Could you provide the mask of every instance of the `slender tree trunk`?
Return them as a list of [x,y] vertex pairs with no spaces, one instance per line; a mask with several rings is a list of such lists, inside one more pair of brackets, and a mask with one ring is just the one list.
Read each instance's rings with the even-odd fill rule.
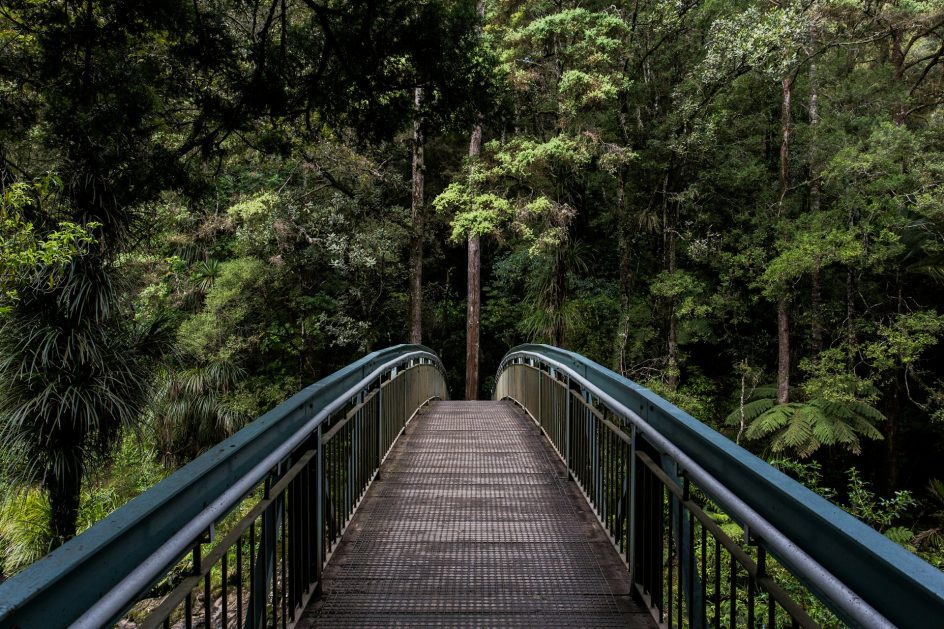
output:
[[[811,133],[811,157],[809,200],[810,213],[818,213],[821,208],[821,191],[820,182],[821,166],[819,157],[818,136],[819,119],[817,65],[814,58],[810,64],[810,87],[809,110]],[[811,273],[811,330],[813,359],[817,360],[823,348],[822,301],[821,280],[821,267],[817,258]],[[814,29],[811,38],[815,44],[816,36]]]
[[[679,348],[678,343],[678,320],[675,309],[676,298],[672,297],[669,301],[668,352],[667,377],[667,385],[672,392],[677,388],[680,375],[678,361]],[[676,254],[676,242],[674,223],[669,233],[668,242],[668,272],[673,275],[677,269]],[[677,220],[672,222],[677,223]]]
[[471,235],[468,241],[467,323],[466,372],[465,395],[467,400],[476,400],[478,396],[479,380],[480,311],[481,302],[480,281],[480,237],[476,235]]
[[411,241],[409,292],[410,296],[410,343],[422,344],[422,281],[425,226],[424,189],[424,140],[421,113],[423,98],[423,88],[415,88],[415,114],[413,136],[412,175],[412,218],[414,231]]
[[630,325],[630,318],[629,314],[634,281],[634,274],[632,264],[632,238],[623,189],[621,184],[619,195],[620,218],[619,223],[619,251],[620,309],[621,313],[614,354],[614,369],[622,375],[626,375],[625,350],[628,340]]
[[781,193],[779,212],[783,212],[784,201],[790,185],[790,151],[793,127],[791,104],[792,98],[792,77],[788,76],[782,79],[782,105],[781,118],[782,138],[780,152],[780,175]]
[[[854,355],[856,341],[855,318],[855,281],[853,268],[847,265],[846,270],[846,331],[848,351],[848,369],[853,370],[855,362]],[[854,215],[851,208],[848,214],[848,226],[850,230],[854,227]]]
[[566,334],[564,315],[564,311],[567,295],[567,254],[565,249],[562,247],[558,250],[553,281],[554,285],[552,289],[552,310],[555,314],[552,336],[552,345],[559,347],[564,347]]
[[80,458],[75,464],[55,475],[50,475],[45,482],[46,489],[49,497],[51,510],[49,524],[53,539],[52,544],[57,547],[75,536],[80,502],[82,474],[82,463]]
[[[677,221],[677,207],[671,209],[668,197],[668,185],[670,178],[670,173],[666,172],[663,180],[662,199],[663,255],[664,269],[670,274],[676,271],[676,245],[675,228]],[[677,320],[675,312],[675,299],[671,297],[667,301],[667,324],[666,328],[667,358],[665,373],[666,384],[670,390],[675,390],[678,384],[678,359]]]
[[884,423],[885,466],[886,472],[884,476],[882,489],[889,494],[899,488],[899,470],[900,472],[898,445],[897,439],[900,415],[901,397],[901,377],[896,375],[891,393],[887,398],[885,413],[886,419]]
[[[469,236],[467,247],[467,327],[465,396],[467,400],[476,400],[478,396],[479,382],[480,324],[481,294],[481,244],[479,235],[473,234]],[[474,128],[471,135],[469,150],[470,163],[474,166],[474,162],[481,156],[482,126],[480,122]],[[480,19],[484,19],[484,0],[479,0],[477,8]]]
[[[777,303],[778,357],[777,390],[777,402],[781,404],[789,402],[790,354],[788,296],[786,286]],[[782,110],[781,114],[782,132],[782,139],[780,153],[780,178],[781,190],[780,207],[779,211],[782,215],[784,203],[790,184],[790,152],[792,136],[792,113],[791,109],[792,89],[792,78],[788,76],[782,80]]]

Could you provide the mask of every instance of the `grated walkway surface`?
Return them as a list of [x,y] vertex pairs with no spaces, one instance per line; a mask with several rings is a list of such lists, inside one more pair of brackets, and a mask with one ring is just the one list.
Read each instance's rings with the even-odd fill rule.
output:
[[653,627],[650,615],[631,597],[628,572],[575,484],[566,479],[564,467],[531,419],[508,402],[438,402],[418,413],[396,445],[354,517],[325,571],[323,593],[304,613],[297,627]]

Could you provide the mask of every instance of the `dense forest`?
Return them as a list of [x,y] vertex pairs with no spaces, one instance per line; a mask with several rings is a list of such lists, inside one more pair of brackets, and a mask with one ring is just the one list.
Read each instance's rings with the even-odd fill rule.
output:
[[373,349],[419,341],[437,351],[448,368],[452,398],[488,398],[500,356],[521,341],[548,343],[576,351],[650,388],[934,563],[944,568],[944,354],[944,52],[944,3],[937,0],[637,0],[631,1],[465,0],[0,0],[0,578],[18,571],[293,393]]

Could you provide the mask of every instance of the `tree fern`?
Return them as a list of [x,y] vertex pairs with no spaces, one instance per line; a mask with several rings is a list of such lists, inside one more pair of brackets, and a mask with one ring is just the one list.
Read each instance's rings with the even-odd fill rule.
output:
[[743,434],[746,439],[754,441],[767,440],[771,451],[777,453],[792,453],[802,458],[808,458],[821,447],[838,445],[856,454],[861,453],[861,438],[878,440],[883,438],[875,424],[885,419],[878,410],[862,401],[854,400],[831,400],[817,397],[806,401],[777,404],[775,399],[766,396],[776,391],[770,387],[758,387],[754,392],[755,396],[764,395],[745,404],[728,415],[727,420],[728,424],[737,424],[743,419],[747,426]]

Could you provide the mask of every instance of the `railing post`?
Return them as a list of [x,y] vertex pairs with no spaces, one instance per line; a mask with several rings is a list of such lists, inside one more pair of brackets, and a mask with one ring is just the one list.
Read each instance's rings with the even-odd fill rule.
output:
[[[277,511],[277,501],[272,501],[263,511],[260,518],[260,535],[258,552],[252,549],[252,542],[250,546],[251,552],[256,552],[255,568],[251,575],[249,610],[246,620],[247,626],[253,628],[264,626],[268,596],[268,583],[275,578],[275,548],[276,528],[278,524]],[[271,472],[264,482],[264,498],[269,500],[273,476]],[[272,471],[277,475],[280,465]]]
[[377,398],[377,416],[376,420],[377,428],[377,438],[376,479],[380,480],[380,470],[383,457],[383,428],[384,424],[383,419],[383,376],[381,375],[378,385]]
[[315,489],[315,512],[313,525],[315,529],[315,577],[316,581],[315,594],[320,595],[322,591],[322,574],[325,558],[325,545],[324,541],[325,531],[324,485],[325,477],[324,450],[322,440],[322,428],[320,424],[315,431],[316,442]]
[[570,377],[567,376],[565,382],[566,387],[565,392],[565,464],[567,468],[568,478],[573,478],[571,456],[571,401],[572,397],[571,388]]
[[599,514],[603,514],[602,502],[600,498],[602,494],[602,479],[601,470],[599,462],[599,431],[597,428],[598,423],[593,415],[589,410],[592,406],[592,394],[588,391],[584,389],[584,394],[588,409],[587,414],[588,420],[586,424],[589,434],[591,457],[591,474],[592,490],[595,499],[596,509]]
[[635,565],[636,523],[636,504],[637,480],[636,455],[636,447],[637,433],[635,425],[631,425],[631,429],[628,468],[629,477],[628,482],[628,487],[627,506],[628,512],[627,535],[627,562],[630,569],[631,579],[636,582]]

